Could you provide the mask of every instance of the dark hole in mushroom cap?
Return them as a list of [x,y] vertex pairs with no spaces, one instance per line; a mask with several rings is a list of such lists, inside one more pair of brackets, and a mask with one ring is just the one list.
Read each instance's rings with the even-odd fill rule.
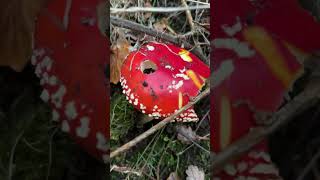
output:
[[145,87],[149,86],[147,85],[149,84],[145,81],[141,84]]
[[142,62],[140,66],[141,71],[145,74],[149,74],[154,73],[157,69],[157,65],[153,62],[149,60],[146,60]]

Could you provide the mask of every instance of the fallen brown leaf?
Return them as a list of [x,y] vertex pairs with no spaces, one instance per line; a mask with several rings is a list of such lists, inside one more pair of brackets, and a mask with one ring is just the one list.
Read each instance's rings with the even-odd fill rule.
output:
[[180,125],[182,126],[177,126],[176,128],[178,133],[177,138],[178,139],[183,143],[187,144],[191,144],[193,140],[194,142],[198,141],[199,137],[198,139],[199,136],[193,131],[191,127],[186,127],[188,126]]
[[166,18],[162,18],[160,21],[158,21],[155,23],[153,25],[155,29],[156,30],[162,32],[164,32],[167,28],[168,20]]
[[129,53],[130,44],[125,38],[120,36],[117,40],[112,46],[111,48],[110,67],[111,74],[110,81],[115,84],[117,84],[118,83],[120,79],[120,75],[121,67],[125,59],[125,58]]
[[5,0],[1,2],[0,11],[0,40],[1,38],[0,47],[0,66],[8,66],[17,71],[21,71],[27,63],[32,53],[33,35],[35,23],[35,19],[38,14],[45,5],[48,0]]
[[200,169],[196,166],[192,165],[189,165],[187,170],[186,171],[187,176],[186,180],[203,180],[205,179],[205,175],[202,169]]

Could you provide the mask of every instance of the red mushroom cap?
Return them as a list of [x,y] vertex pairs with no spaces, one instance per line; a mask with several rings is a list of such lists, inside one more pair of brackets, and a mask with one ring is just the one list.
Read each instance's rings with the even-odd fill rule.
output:
[[[186,50],[173,45],[154,42],[151,42],[141,47],[138,51],[131,52],[127,57],[123,64],[121,71],[121,76],[120,80],[123,90],[129,102],[142,112],[157,119],[167,117],[188,103],[191,97],[197,96],[210,74],[210,68],[195,56]],[[178,121],[197,121],[198,118],[192,107],[175,119]]]
[[[292,83],[303,73],[303,67],[293,50],[305,50],[307,53],[320,47],[316,40],[318,37],[316,31],[320,26],[315,23],[313,19],[299,8],[297,2],[289,0],[278,1],[274,0],[266,1],[257,0],[253,1],[249,0],[241,0],[237,1],[227,0],[216,2],[214,7],[213,16],[216,17],[214,22],[213,43],[214,52],[212,58],[212,64],[216,73],[212,101],[214,107],[212,115],[213,116],[212,127],[214,127],[212,142],[214,151],[217,152],[221,151],[230,144],[249,132],[252,127],[256,126],[255,113],[260,112],[272,113],[276,111],[283,102],[285,94],[290,90]],[[242,171],[238,173],[232,173],[232,176],[223,173],[216,175],[222,179],[231,179],[253,177],[257,179],[268,179],[265,172]],[[271,162],[263,162],[265,166],[260,166],[261,160],[257,161],[249,157],[249,153],[239,158],[235,163],[242,161],[250,164],[250,167],[269,167],[270,173],[276,177],[279,176]],[[256,146],[253,150],[260,153],[267,153],[269,149],[265,141]],[[307,38],[296,35],[303,33],[306,25],[307,28]],[[257,112],[253,112],[252,106]],[[296,21],[289,21],[293,18]]]
[[38,20],[35,36],[35,48],[32,60],[32,64],[36,66],[36,75],[41,78],[41,83],[43,90],[41,97],[44,101],[49,103],[53,110],[53,120],[60,122],[62,130],[70,134],[71,137],[93,156],[101,160],[107,160],[108,154],[108,149],[107,142],[109,134],[108,116],[109,109],[106,84],[105,70],[107,63],[108,49],[108,40],[102,36],[97,26],[96,7],[99,1],[97,0],[82,0],[72,1],[56,0],[50,2],[45,14],[41,15]]

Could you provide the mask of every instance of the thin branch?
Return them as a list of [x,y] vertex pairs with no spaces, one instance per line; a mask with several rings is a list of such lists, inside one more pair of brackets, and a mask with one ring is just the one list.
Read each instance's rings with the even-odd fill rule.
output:
[[65,29],[67,30],[68,28],[69,22],[70,12],[72,4],[72,0],[66,0],[66,5],[64,14],[63,19],[63,24]]
[[211,169],[216,172],[220,169],[229,161],[249,151],[252,147],[260,142],[264,139],[269,135],[291,121],[297,115],[303,112],[318,103],[320,98],[320,90],[319,81],[314,81],[307,86],[305,90],[288,103],[272,116],[273,117],[268,121],[272,123],[268,126],[260,127],[255,128],[234,143],[230,145],[221,152],[213,156]]
[[15,142],[11,150],[10,155],[9,162],[8,171],[9,169],[8,174],[8,180],[11,180],[13,175],[14,162],[12,161],[14,161],[14,157],[16,149],[17,146],[20,140],[24,134],[25,131],[24,130],[16,137]]
[[309,173],[316,164],[320,157],[320,151],[318,151],[313,157],[312,159],[303,170],[302,172],[297,179],[298,180],[304,180],[305,176]]
[[192,0],[186,0],[189,2],[193,2],[199,4],[209,5],[210,3],[198,1]]
[[140,142],[154,133],[164,127],[175,118],[186,110],[193,106],[195,104],[203,98],[209,95],[210,93],[210,89],[206,89],[192,101],[187,104],[170,116],[161,121],[157,124],[148,130],[138,136],[132,140],[110,153],[110,158],[113,158],[118,155],[128,150]]
[[206,4],[208,5],[202,5],[186,7],[138,7],[120,8],[110,8],[110,12],[111,14],[126,13],[146,12],[163,13],[168,13],[182,11],[191,10],[206,9],[210,9],[210,4]]
[[[188,9],[186,11],[186,15],[188,20],[189,26],[190,24],[191,31],[194,31],[195,29],[193,21],[193,18],[190,10]],[[185,0],[181,0],[181,2],[185,8],[187,8],[189,7]]]
[[195,54],[197,56],[203,61],[206,62],[206,57],[200,52],[195,50],[193,45],[189,44],[188,42],[184,41],[180,38],[178,38],[175,36],[162,32],[156,30],[137,23],[124,19],[113,16],[110,16],[110,22],[115,26],[119,27],[133,30],[137,32],[144,33],[154,37],[157,37],[164,40],[180,46],[183,46],[184,48],[191,49],[191,52]]
[[140,172],[136,171],[131,168],[127,167],[121,167],[116,165],[112,165],[111,170],[110,168],[110,172],[113,171],[120,172],[118,173],[131,174],[135,174],[137,176],[142,176],[142,174]]

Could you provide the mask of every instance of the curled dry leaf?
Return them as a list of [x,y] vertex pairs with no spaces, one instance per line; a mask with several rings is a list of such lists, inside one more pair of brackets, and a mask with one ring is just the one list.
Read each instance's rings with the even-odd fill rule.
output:
[[110,81],[115,84],[116,84],[119,82],[120,78],[120,73],[121,67],[124,61],[126,56],[129,54],[130,50],[130,44],[124,37],[122,38],[118,38],[118,40],[112,45],[111,49],[110,68],[111,74]]
[[35,21],[36,17],[41,10],[44,6],[47,0],[5,0],[1,2],[0,11],[0,36],[1,40],[0,47],[0,66],[8,66],[17,71],[21,71],[27,63],[31,56],[32,52],[33,36]]
[[162,32],[163,32],[167,29],[168,21],[166,18],[163,18],[159,21],[158,21],[155,23],[153,25],[155,29],[156,30]]
[[203,180],[205,179],[205,175],[202,169],[200,169],[196,166],[192,165],[189,165],[187,170],[186,171],[187,176],[186,180]]
[[180,180],[180,178],[176,172],[172,172],[171,174],[170,172],[169,178],[168,176],[167,180]]
[[191,127],[182,125],[183,126],[177,126],[176,129],[178,133],[177,138],[183,143],[187,144],[191,144],[193,140],[194,141],[198,141],[199,140],[199,136],[193,131]]

